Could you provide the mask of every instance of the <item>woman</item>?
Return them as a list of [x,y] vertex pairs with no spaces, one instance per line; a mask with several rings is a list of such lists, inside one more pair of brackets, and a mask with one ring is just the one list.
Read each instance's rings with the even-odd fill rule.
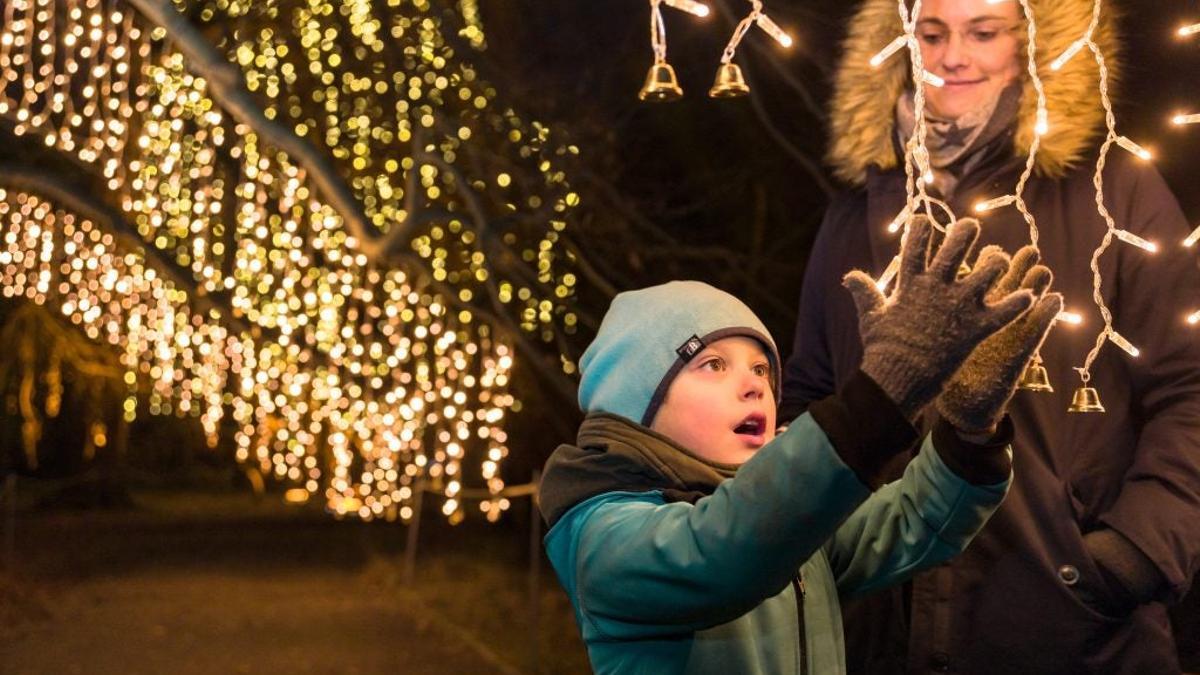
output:
[[[1106,205],[1119,226],[1161,246],[1155,255],[1118,242],[1100,259],[1104,300],[1113,313],[1116,330],[1143,351],[1136,360],[1106,344],[1090,371],[1107,413],[1067,414],[1081,365],[1102,325],[1092,300],[1091,255],[1106,232],[1091,183],[1104,126],[1096,63],[1086,48],[1054,73],[1046,65],[1083,35],[1091,18],[1093,0],[1030,0],[1037,25],[1038,61],[1047,96],[1049,121],[1024,198],[1039,224],[1039,249],[1069,307],[1085,315],[1084,326],[1055,329],[1041,350],[1054,392],[1019,392],[1009,408],[1016,427],[1013,492],[983,532],[960,558],[917,577],[907,590],[864,598],[845,611],[850,672],[1071,673],[1178,673],[1179,667],[1164,604],[1182,597],[1200,562],[1200,340],[1181,320],[1200,299],[1200,274],[1180,242],[1189,228],[1173,196],[1154,168],[1113,145],[1104,175]],[[849,30],[833,103],[830,160],[837,175],[854,187],[830,206],[806,269],[792,359],[787,363],[780,421],[791,419],[849,379],[862,359],[855,312],[850,296],[839,287],[842,276],[854,267],[881,273],[898,249],[897,237],[886,229],[906,203],[902,150],[916,124],[909,62],[898,56],[874,70],[869,58],[902,31],[894,0],[865,0]],[[981,0],[924,0],[917,32],[926,69],[946,80],[945,88],[925,87],[934,182],[932,190],[964,216],[981,200],[1013,193],[1033,137],[1037,95],[1026,72],[1026,27],[1019,3]],[[1011,252],[1029,241],[1029,228],[1014,207],[986,214],[980,244],[997,244]],[[1103,20],[1093,36],[1115,71],[1116,40],[1111,22]]]

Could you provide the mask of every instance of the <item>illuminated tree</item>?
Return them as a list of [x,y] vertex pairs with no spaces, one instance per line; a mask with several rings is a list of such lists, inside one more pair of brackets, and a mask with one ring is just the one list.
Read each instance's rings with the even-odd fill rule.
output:
[[133,420],[144,397],[152,414],[195,415],[214,444],[224,419],[234,426],[238,459],[323,498],[332,510],[367,517],[408,517],[415,483],[430,482],[445,494],[444,513],[460,519],[465,481],[486,490],[482,507],[492,519],[507,507],[498,465],[508,453],[503,420],[516,403],[508,385],[516,351],[562,397],[570,396],[574,329],[587,318],[574,309],[574,264],[558,243],[578,198],[568,184],[565,166],[577,149],[503,104],[469,61],[486,43],[472,2],[451,7],[425,2],[158,2],[154,0],[15,0],[5,4],[0,31],[0,114],[15,136],[38,138],[50,151],[71,158],[75,177],[40,172],[11,157],[0,169],[0,265],[3,293],[53,307],[92,338],[117,350],[124,373],[124,419]]

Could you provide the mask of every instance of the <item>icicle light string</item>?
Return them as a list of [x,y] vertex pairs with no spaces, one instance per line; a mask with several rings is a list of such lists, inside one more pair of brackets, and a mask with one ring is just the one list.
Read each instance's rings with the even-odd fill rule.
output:
[[[1103,53],[1092,37],[1099,23],[1103,0],[1095,0],[1091,19],[1083,35],[1050,63],[1051,72],[1059,69],[1086,47],[1098,64],[1100,98],[1105,111],[1107,134],[1100,151],[1093,182],[1095,186],[1097,211],[1106,223],[1105,235],[1093,254],[1090,266],[1093,276],[1093,299],[1103,320],[1103,328],[1082,367],[1076,368],[1085,387],[1090,380],[1090,370],[1103,344],[1108,340],[1133,357],[1141,352],[1114,329],[1111,313],[1101,294],[1103,279],[1099,269],[1099,259],[1115,239],[1153,253],[1158,245],[1117,226],[1104,204],[1103,174],[1109,149],[1115,144],[1144,160],[1151,159],[1151,154],[1132,140],[1117,133],[1116,122],[1108,92],[1108,72]],[[897,231],[906,226],[912,215],[923,211],[933,219],[932,205],[938,202],[926,193],[926,185],[933,180],[927,147],[923,84],[937,85],[937,78],[927,77],[915,32],[916,18],[920,15],[921,1],[916,0],[911,9],[901,0],[898,9],[904,31],[871,59],[871,66],[878,67],[907,45],[911,61],[916,123],[913,135],[906,145],[905,164],[907,202],[905,207],[888,226],[889,231]],[[1024,191],[1033,172],[1042,136],[1051,132],[1045,91],[1037,63],[1037,22],[1028,0],[1018,0],[1027,21],[1026,70],[1037,96],[1035,131],[1027,156],[1024,170],[1012,194],[989,198],[975,205],[975,211],[980,214],[1011,205],[1018,209],[1029,228],[1031,243],[1037,247],[1039,236],[1036,220],[1024,200]],[[886,288],[899,268],[894,258],[877,282],[881,289]],[[1058,319],[1076,325],[1083,320],[1077,313],[1064,311]],[[1179,115],[1174,123],[1183,124],[1200,121],[1200,115]],[[1200,227],[1184,243],[1190,245],[1200,240]],[[1190,26],[1180,30],[1181,36],[1200,31]],[[1188,317],[1190,323],[1200,323],[1200,311]],[[949,207],[940,204],[954,223],[957,219]],[[989,0],[990,5],[1014,0]]]
[[1101,103],[1105,112],[1106,136],[1100,150],[1093,179],[1097,212],[1106,222],[1106,232],[1100,244],[1095,250],[1089,264],[1093,275],[1093,298],[1103,321],[1103,326],[1082,365],[1074,369],[1079,373],[1083,386],[1087,387],[1091,378],[1091,368],[1105,342],[1111,342],[1134,358],[1140,355],[1140,351],[1113,328],[1113,317],[1102,296],[1103,279],[1099,265],[1099,260],[1115,238],[1152,253],[1158,249],[1155,244],[1118,227],[1105,205],[1103,173],[1110,148],[1115,144],[1144,160],[1151,159],[1150,153],[1129,139],[1117,133],[1116,122],[1109,93],[1109,73],[1104,54],[1092,37],[1099,23],[1103,0],[1095,0],[1091,22],[1083,36],[1051,64],[1052,69],[1057,70],[1085,47],[1091,52],[1099,70],[1099,88]]
[[750,29],[756,26],[760,28],[784,47],[792,47],[793,39],[765,14],[761,0],[750,0],[751,12],[738,23],[730,40],[724,50],[720,62],[725,65],[732,62],[738,46]]
[[[934,178],[926,141],[928,132],[925,114],[925,102],[924,84],[937,87],[944,85],[944,81],[925,70],[922,55],[915,31],[923,0],[915,0],[910,13],[905,0],[898,0],[898,10],[904,32],[881,50],[870,61],[872,67],[878,67],[891,58],[907,45],[909,53],[914,90],[915,127],[913,135],[906,144],[904,161],[906,193],[906,205],[889,226],[889,231],[895,232],[903,228],[905,238],[912,216],[923,211],[938,229],[943,229],[934,213],[935,206],[947,215],[949,223],[955,222],[958,218],[948,204],[928,194],[927,185],[931,184]],[[899,269],[899,256],[895,256],[876,281],[877,288],[884,290],[889,286]]]

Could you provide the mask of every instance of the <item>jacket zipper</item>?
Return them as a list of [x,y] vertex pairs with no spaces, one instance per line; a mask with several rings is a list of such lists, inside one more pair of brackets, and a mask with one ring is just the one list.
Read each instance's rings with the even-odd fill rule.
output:
[[800,660],[800,675],[808,675],[807,651],[804,603],[806,591],[802,575],[798,573],[792,581],[795,591],[796,598],[799,630]]

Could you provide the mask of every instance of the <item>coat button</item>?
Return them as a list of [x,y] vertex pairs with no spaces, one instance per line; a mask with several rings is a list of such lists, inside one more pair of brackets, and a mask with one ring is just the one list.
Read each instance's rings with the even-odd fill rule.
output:
[[937,672],[949,672],[951,660],[949,654],[942,652],[935,652],[930,657],[929,661],[931,669]]
[[1080,576],[1078,570],[1075,566],[1067,564],[1068,565],[1062,565],[1058,570],[1058,576],[1063,583],[1068,586],[1074,586],[1078,581]]

